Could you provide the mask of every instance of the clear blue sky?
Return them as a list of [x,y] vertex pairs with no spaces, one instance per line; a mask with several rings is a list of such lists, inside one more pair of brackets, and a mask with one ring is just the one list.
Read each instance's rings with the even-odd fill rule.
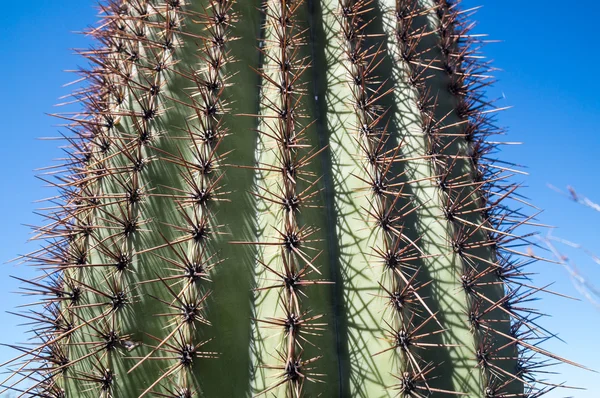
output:
[[[600,13],[600,1],[582,0],[567,3],[557,0],[504,0],[488,2],[479,12],[477,32],[489,33],[490,38],[502,41],[488,46],[486,53],[502,71],[496,74],[500,80],[492,94],[506,97],[503,103],[514,107],[500,116],[500,124],[509,128],[508,140],[525,142],[519,147],[511,147],[502,154],[503,158],[525,164],[531,176],[521,178],[527,187],[523,192],[539,207],[545,210],[539,220],[557,227],[555,234],[594,248],[600,243],[600,214],[576,205],[547,188],[547,183],[562,187],[570,184],[589,197],[600,201],[600,122],[600,83],[595,70],[600,62],[598,49],[597,18]],[[2,228],[0,244],[0,263],[35,249],[35,244],[25,244],[30,232],[24,224],[36,224],[40,219],[32,213],[35,207],[33,201],[52,195],[53,191],[34,178],[33,169],[50,165],[60,154],[55,142],[41,141],[36,138],[58,135],[57,121],[44,115],[55,111],[52,105],[70,90],[60,87],[74,77],[62,71],[76,68],[84,62],[69,49],[88,45],[85,37],[71,33],[94,23],[96,19],[93,0],[46,0],[33,2],[28,6],[21,2],[5,1],[0,15],[2,59],[0,63],[0,168],[3,178],[0,190],[0,208],[2,212]],[[546,296],[535,305],[543,311],[554,314],[543,323],[568,343],[549,342],[546,347],[573,360],[600,371],[600,311],[584,300],[577,302]],[[23,341],[25,328],[16,328],[19,318],[3,313],[28,300],[12,293],[19,284],[8,275],[33,276],[32,271],[24,266],[0,265],[0,342]],[[561,391],[548,394],[550,398],[566,397],[597,398],[600,394],[600,376],[566,366],[558,366],[561,375],[552,375],[550,380],[585,387],[587,391]],[[552,289],[581,298],[561,266],[540,263],[531,267],[538,285],[556,282]],[[600,267],[575,252],[572,258],[578,262],[587,277],[600,283]],[[0,363],[13,354],[0,346]],[[465,6],[478,6],[484,0],[465,0]]]

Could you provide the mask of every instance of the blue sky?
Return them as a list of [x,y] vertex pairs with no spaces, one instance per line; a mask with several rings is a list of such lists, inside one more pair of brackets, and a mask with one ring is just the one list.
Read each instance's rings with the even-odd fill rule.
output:
[[[571,184],[581,193],[600,202],[600,137],[598,125],[600,114],[600,79],[596,79],[595,70],[600,61],[597,38],[597,17],[600,13],[600,2],[581,0],[569,4],[556,0],[505,0],[488,2],[477,14],[477,32],[488,33],[491,39],[502,41],[488,46],[486,54],[501,71],[496,74],[500,81],[492,91],[491,96],[505,96],[502,105],[514,106],[499,117],[500,124],[509,128],[508,140],[525,142],[522,146],[506,148],[501,158],[526,165],[529,176],[518,178],[527,186],[522,192],[537,206],[545,210],[539,218],[541,222],[557,226],[554,234],[594,249],[600,241],[600,214],[571,202],[548,188],[548,183],[561,187]],[[56,141],[43,141],[36,138],[58,135],[57,121],[44,114],[57,111],[53,106],[70,89],[61,87],[75,77],[62,71],[76,68],[84,63],[69,49],[87,46],[87,39],[74,33],[95,22],[95,11],[91,0],[44,0],[25,7],[22,2],[6,2],[0,15],[2,59],[0,63],[0,115],[1,124],[0,170],[4,170],[0,194],[3,227],[0,233],[0,263],[36,248],[36,244],[25,244],[30,234],[25,224],[36,224],[40,219],[32,213],[36,206],[33,201],[52,195],[52,191],[34,177],[33,169],[50,165],[60,154]],[[530,268],[538,285],[556,282],[551,289],[582,299],[573,301],[545,295],[535,306],[552,315],[543,324],[567,342],[553,341],[544,346],[558,354],[600,371],[600,345],[597,341],[600,327],[600,311],[584,300],[572,284],[566,271],[557,265],[540,263]],[[4,263],[0,268],[0,342],[23,341],[25,328],[15,328],[20,319],[4,313],[29,300],[12,293],[19,284],[9,274],[27,278],[35,274],[29,268]],[[600,376],[567,366],[557,366],[560,375],[550,375],[552,381],[585,387],[587,391],[561,391],[549,394],[550,398],[567,397],[595,398],[600,395]],[[600,267],[579,253],[569,252],[588,278],[600,285]],[[0,363],[13,354],[0,346]],[[483,0],[464,0],[465,7],[478,6]]]

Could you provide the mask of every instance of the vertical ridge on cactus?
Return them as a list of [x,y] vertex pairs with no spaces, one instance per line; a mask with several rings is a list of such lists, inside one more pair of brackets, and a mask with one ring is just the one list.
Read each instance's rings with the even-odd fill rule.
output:
[[2,390],[36,397],[237,397],[250,396],[303,397],[392,397],[463,396],[488,398],[539,397],[559,386],[543,379],[543,368],[559,361],[580,366],[538,347],[553,335],[537,324],[538,312],[523,305],[537,292],[554,293],[531,285],[523,268],[539,258],[523,248],[529,244],[520,227],[534,223],[512,177],[517,167],[492,157],[502,144],[489,138],[502,132],[495,124],[496,107],[485,95],[493,70],[481,54],[482,40],[471,33],[473,12],[447,0],[103,0],[101,23],[89,32],[96,40],[95,47],[80,53],[91,65],[80,73],[85,84],[72,95],[83,107],[76,115],[56,115],[66,121],[69,158],[43,176],[59,193],[45,209],[47,224],[34,230],[45,247],[22,258],[42,270],[39,278],[24,282],[24,292],[38,299],[20,315],[31,323],[35,344],[12,345],[19,354],[6,364],[13,372],[2,381]]

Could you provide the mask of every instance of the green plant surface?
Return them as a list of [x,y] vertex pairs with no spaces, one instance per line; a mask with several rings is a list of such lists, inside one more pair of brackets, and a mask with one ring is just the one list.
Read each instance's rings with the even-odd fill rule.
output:
[[470,33],[472,10],[462,10],[457,2],[437,0],[103,0],[99,25],[88,32],[97,41],[93,49],[80,52],[90,65],[80,72],[83,86],[72,94],[83,107],[78,114],[57,114],[66,122],[68,158],[44,177],[59,193],[45,209],[48,223],[34,230],[45,247],[22,258],[42,270],[39,279],[24,281],[24,291],[35,296],[37,301],[20,315],[33,322],[36,344],[18,345],[2,390],[36,397],[413,397],[462,396],[488,398],[538,397],[558,387],[545,381],[544,367],[560,361],[579,366],[542,349],[538,343],[554,336],[536,323],[538,313],[527,304],[535,293],[553,293],[530,285],[524,267],[539,258],[527,251],[529,235],[518,232],[534,219],[511,179],[517,167],[494,159],[499,143],[494,117],[498,109],[485,95],[492,68],[481,55],[482,39]]

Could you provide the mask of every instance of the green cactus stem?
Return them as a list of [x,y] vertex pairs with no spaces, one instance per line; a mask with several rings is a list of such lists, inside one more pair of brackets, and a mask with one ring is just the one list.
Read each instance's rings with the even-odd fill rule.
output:
[[35,344],[14,345],[19,355],[6,364],[13,372],[2,381],[3,390],[36,397],[415,397],[462,396],[486,398],[538,397],[557,387],[537,376],[543,366],[564,360],[537,345],[552,335],[536,323],[536,312],[523,305],[534,294],[548,290],[531,286],[522,267],[539,258],[526,250],[528,236],[518,230],[532,222],[511,178],[516,167],[493,159],[500,143],[489,138],[501,132],[493,120],[498,109],[485,96],[492,69],[479,53],[484,42],[471,33],[471,11],[461,9],[456,1],[435,0],[103,0],[101,22],[88,33],[97,41],[93,49],[80,52],[90,65],[79,73],[84,84],[72,96],[83,106],[77,114],[58,114],[67,123],[69,159],[45,178],[58,193],[46,211],[47,223],[34,231],[45,247],[22,258],[43,271],[37,279],[24,282],[24,292],[39,299],[20,315],[32,322]]

